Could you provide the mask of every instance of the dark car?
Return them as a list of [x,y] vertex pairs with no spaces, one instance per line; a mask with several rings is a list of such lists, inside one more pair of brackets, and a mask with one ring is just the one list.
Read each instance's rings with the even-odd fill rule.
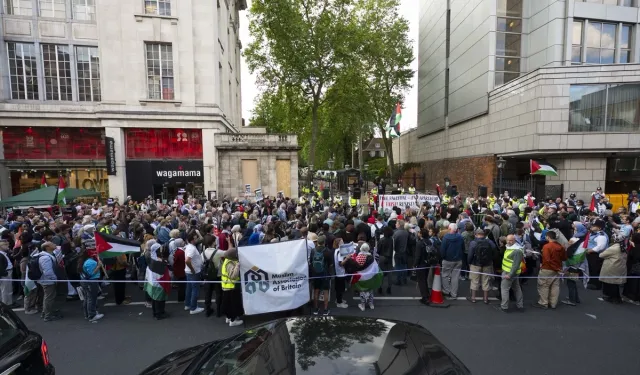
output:
[[55,374],[54,366],[50,363],[47,344],[42,337],[38,334],[29,330],[26,326],[12,310],[7,306],[0,302],[0,375],[8,374],[15,375],[51,375]]
[[248,329],[242,333],[229,338],[204,344],[174,352],[143,371],[140,375],[243,374],[394,374],[463,375],[470,374],[469,370],[441,343],[429,331],[418,325],[400,321],[360,317],[299,317],[276,320]]

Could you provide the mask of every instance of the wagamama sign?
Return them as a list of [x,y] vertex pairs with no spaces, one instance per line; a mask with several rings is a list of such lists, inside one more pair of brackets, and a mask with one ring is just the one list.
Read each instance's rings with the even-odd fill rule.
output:
[[201,171],[197,170],[185,170],[179,169],[181,170],[166,170],[156,171],[157,178],[158,177],[168,178],[170,179],[174,177],[201,177]]

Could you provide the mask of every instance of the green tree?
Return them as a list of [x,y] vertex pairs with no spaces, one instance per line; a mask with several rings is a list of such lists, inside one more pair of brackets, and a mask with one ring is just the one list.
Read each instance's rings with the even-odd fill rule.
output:
[[361,72],[366,78],[365,83],[374,122],[383,139],[390,169],[394,175],[394,162],[392,150],[392,140],[386,135],[386,128],[390,115],[394,109],[396,103],[403,101],[405,92],[411,87],[410,82],[414,72],[409,68],[414,57],[409,36],[409,22],[398,14],[399,0],[358,0],[355,9],[357,14],[358,30],[362,35],[356,39],[362,42],[357,50],[358,60],[361,64]]
[[319,110],[325,99],[326,91],[334,82],[339,72],[345,52],[345,31],[347,27],[348,17],[347,6],[350,0],[254,0],[250,12],[250,31],[253,41],[246,50],[245,54],[250,70],[259,74],[261,85],[271,88],[285,86],[296,91],[307,101],[311,111],[311,141],[309,147],[309,164],[315,164],[316,145],[320,128],[319,119]]

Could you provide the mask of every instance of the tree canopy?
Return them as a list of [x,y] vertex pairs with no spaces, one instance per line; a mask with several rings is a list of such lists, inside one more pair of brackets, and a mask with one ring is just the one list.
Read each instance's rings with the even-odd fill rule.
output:
[[301,147],[301,164],[313,165],[315,169],[321,169],[330,157],[334,157],[338,166],[349,164],[353,147],[359,136],[366,140],[376,133],[382,134],[390,165],[394,165],[390,142],[386,135],[386,123],[396,103],[403,100],[413,73],[409,66],[414,58],[408,33],[408,22],[398,15],[399,0],[254,0],[249,14],[252,42],[244,52],[251,71],[257,73],[261,91],[250,124],[258,126],[266,126],[269,132],[292,132],[298,134]]

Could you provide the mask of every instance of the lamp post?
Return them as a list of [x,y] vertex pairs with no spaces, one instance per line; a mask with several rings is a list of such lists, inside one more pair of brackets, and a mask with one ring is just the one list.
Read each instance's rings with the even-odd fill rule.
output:
[[498,186],[499,192],[498,196],[502,195],[502,189],[503,171],[504,169],[506,164],[506,160],[505,160],[501,157],[500,156],[496,162],[499,174],[499,181]]
[[332,201],[333,199],[332,188],[333,174],[334,160],[332,156],[327,162],[327,164],[329,171],[330,175],[329,176],[330,188],[329,186],[330,192],[330,197]]
[[309,190],[312,191],[313,189],[313,180],[314,166],[313,164],[309,164]]
[[363,166],[364,168],[364,176],[365,186],[365,190],[368,191],[368,170],[369,166],[366,162]]

